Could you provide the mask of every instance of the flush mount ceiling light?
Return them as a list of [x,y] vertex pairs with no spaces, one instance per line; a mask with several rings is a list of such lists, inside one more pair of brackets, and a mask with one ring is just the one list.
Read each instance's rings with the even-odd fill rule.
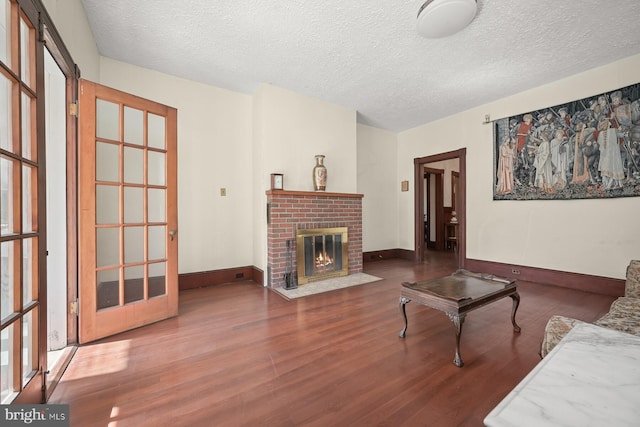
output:
[[420,35],[427,38],[439,38],[451,35],[465,28],[474,19],[477,9],[477,4],[476,0],[427,0],[421,7],[418,12],[417,21],[417,30]]

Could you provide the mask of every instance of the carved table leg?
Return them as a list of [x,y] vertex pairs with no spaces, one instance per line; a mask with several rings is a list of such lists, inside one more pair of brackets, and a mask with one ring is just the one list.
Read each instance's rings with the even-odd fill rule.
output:
[[515,320],[515,315],[518,308],[520,302],[520,298],[518,293],[516,292],[512,295],[510,295],[513,301],[512,311],[511,318],[512,323],[515,332],[519,332],[522,330],[521,329],[517,324]]
[[465,365],[464,364],[461,358],[460,353],[460,340],[462,328],[466,314],[459,315],[451,313],[447,313],[447,314],[456,327],[456,347],[455,356],[453,362],[457,367],[461,367]]
[[409,302],[411,301],[411,300],[401,295],[400,300],[400,304],[399,306],[402,317],[403,315],[404,323],[404,328],[400,331],[399,336],[399,337],[403,338],[405,337],[408,323],[406,313],[405,305]]

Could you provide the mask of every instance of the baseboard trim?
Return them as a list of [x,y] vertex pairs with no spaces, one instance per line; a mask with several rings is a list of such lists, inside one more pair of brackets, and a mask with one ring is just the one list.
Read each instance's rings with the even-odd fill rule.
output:
[[388,259],[394,259],[398,258],[413,261],[415,257],[414,251],[396,248],[397,249],[392,249],[375,251],[363,252],[363,263],[374,262],[383,260]]
[[[497,276],[561,287],[610,296],[624,296],[625,280],[591,275],[510,264],[466,258],[465,267],[469,271],[493,274]],[[264,278],[264,274],[262,270],[254,266],[241,267],[200,272],[180,274],[178,278],[179,290],[183,290],[250,280],[262,286]],[[403,259],[411,261],[416,260],[414,251],[396,248],[386,250],[363,252],[363,263],[375,262],[387,259]]]
[[[591,275],[532,267],[466,258],[464,262],[464,268],[470,271],[492,274],[497,276],[561,287],[610,296],[624,296],[625,280]],[[363,252],[363,263],[375,262],[387,259],[397,258],[411,261],[415,261],[415,251],[397,248],[385,250]]]
[[389,249],[387,250],[373,251],[367,252],[363,252],[363,263],[374,262],[389,259],[399,258],[398,249]]
[[178,279],[178,284],[179,290],[183,290],[203,287],[244,281],[251,280],[262,286],[263,280],[263,271],[254,266],[241,267],[190,273],[179,274]]
[[476,272],[482,272],[513,279],[533,282],[561,287],[604,295],[615,296],[620,296],[624,295],[625,280],[568,272],[539,268],[472,259],[465,259],[465,269]]

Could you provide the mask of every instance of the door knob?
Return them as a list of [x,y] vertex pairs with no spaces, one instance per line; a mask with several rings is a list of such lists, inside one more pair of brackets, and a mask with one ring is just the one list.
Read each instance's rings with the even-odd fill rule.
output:
[[177,234],[177,230],[170,230],[169,232],[170,240],[172,241],[174,240],[174,236]]

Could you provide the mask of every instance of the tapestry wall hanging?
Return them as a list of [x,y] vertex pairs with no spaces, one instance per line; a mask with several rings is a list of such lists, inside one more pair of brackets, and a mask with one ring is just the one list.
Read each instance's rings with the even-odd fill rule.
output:
[[496,121],[494,131],[494,200],[554,200],[640,196],[640,83],[606,93],[502,119]]

